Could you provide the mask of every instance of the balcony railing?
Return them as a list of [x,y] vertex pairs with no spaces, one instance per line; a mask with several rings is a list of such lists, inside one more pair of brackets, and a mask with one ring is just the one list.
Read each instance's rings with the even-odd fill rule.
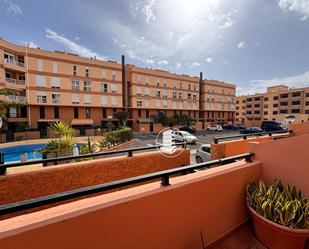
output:
[[[69,191],[46,196],[17,202],[9,204],[0,205],[0,215],[4,215],[9,213],[40,207],[44,205],[49,204],[55,203],[60,201],[71,200],[78,197],[86,197],[90,195],[104,192],[104,191],[116,189],[122,187],[131,186],[135,184],[149,182],[147,181],[161,179],[161,186],[170,186],[169,177],[173,175],[185,174],[210,167],[216,165],[222,165],[232,163],[236,161],[245,159],[247,162],[251,162],[254,155],[253,153],[247,153],[239,155],[216,160],[206,162],[198,164],[185,166],[173,169],[166,170],[135,177],[129,178],[108,183],[105,183],[87,187],[76,189]],[[130,153],[135,150],[139,149],[141,150],[146,148],[136,148],[138,149],[123,150]],[[118,151],[107,152],[110,154],[115,154],[120,152]],[[63,160],[67,160],[67,158],[63,158]],[[44,159],[49,161],[52,159]],[[90,157],[94,155],[90,155]]]
[[27,100],[27,98],[23,96],[9,95],[5,97],[7,98],[6,99],[10,101],[23,102]]
[[15,65],[20,67],[24,67],[24,63],[14,60],[6,58],[4,59],[5,63]]
[[12,78],[10,78],[6,77],[6,82],[11,83],[17,84],[16,83],[16,79]]

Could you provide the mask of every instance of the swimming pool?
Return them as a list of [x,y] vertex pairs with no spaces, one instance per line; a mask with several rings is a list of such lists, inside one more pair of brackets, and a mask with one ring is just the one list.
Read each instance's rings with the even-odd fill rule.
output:
[[[28,160],[38,159],[42,159],[42,154],[37,152],[36,150],[40,149],[46,144],[30,144],[26,145],[22,145],[0,148],[0,153],[1,151],[4,155],[4,161],[5,163],[9,162],[20,161],[20,156],[23,155],[27,154],[28,156]],[[78,148],[80,145],[78,142],[77,144]]]
[[28,154],[28,158],[29,160],[34,159],[40,159],[42,158],[42,154],[35,151],[45,146],[43,145],[45,144],[31,144],[27,145],[22,145],[0,148],[0,152],[4,153],[4,162],[9,162],[20,161],[20,156],[25,154],[27,153]]

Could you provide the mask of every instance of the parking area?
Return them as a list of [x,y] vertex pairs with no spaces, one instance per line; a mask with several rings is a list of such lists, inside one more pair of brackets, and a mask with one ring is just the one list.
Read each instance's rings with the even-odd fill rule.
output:
[[[190,148],[191,152],[191,164],[196,163],[195,161],[195,157],[196,149],[201,146],[199,145],[205,144],[209,144],[213,143],[213,139],[218,137],[231,136],[238,135],[240,134],[238,130],[224,130],[220,132],[214,131],[208,131],[204,130],[206,131],[197,131],[197,132],[193,134],[197,139],[197,143],[195,144],[188,144],[187,148]],[[155,133],[134,133],[133,137],[134,137],[135,141],[134,143],[130,145],[130,148],[138,147],[151,146],[155,146],[156,142],[157,134]]]

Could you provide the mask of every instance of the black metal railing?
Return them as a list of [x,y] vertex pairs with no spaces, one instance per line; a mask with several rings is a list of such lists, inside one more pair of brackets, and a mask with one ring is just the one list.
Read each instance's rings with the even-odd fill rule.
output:
[[247,134],[235,135],[231,136],[217,137],[213,138],[214,144],[218,144],[220,140],[221,141],[223,140],[238,139],[242,139],[246,140],[248,136],[249,137],[257,137],[265,135],[271,136],[275,134],[288,134],[291,132],[289,131],[284,132],[282,131],[274,131],[272,132],[267,132],[255,133]]
[[112,182],[77,189],[41,197],[17,202],[9,204],[0,205],[0,215],[3,215],[11,213],[39,207],[49,204],[56,203],[61,201],[65,201],[80,197],[85,197],[89,195],[94,194],[100,193],[106,191],[128,186],[135,184],[146,182],[152,180],[161,179],[161,185],[164,187],[170,185],[169,178],[173,175],[185,174],[197,170],[207,168],[214,165],[222,165],[231,163],[236,161],[245,159],[247,163],[252,161],[253,153],[247,153],[231,157],[215,160],[193,165],[185,166],[181,167],[157,172],[125,179]]
[[[147,151],[156,149],[162,147],[162,145],[158,145],[156,146],[140,147],[136,148],[120,150],[111,151],[94,153],[85,154],[74,156],[68,156],[52,158],[43,159],[31,160],[24,162],[4,163],[4,154],[0,152],[0,175],[5,175],[8,168],[18,167],[22,166],[26,166],[36,164],[40,164],[47,165],[47,163],[55,163],[55,165],[59,164],[59,162],[63,162],[63,161],[67,162],[88,158],[101,158],[105,156],[111,155],[122,154],[126,154],[130,157],[132,156],[134,152],[143,151]],[[186,147],[186,143],[176,143],[175,146],[180,146],[184,148]]]

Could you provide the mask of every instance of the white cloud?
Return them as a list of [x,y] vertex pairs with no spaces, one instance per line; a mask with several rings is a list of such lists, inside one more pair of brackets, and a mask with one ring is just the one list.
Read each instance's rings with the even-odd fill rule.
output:
[[300,19],[303,20],[303,21],[307,19],[309,15],[309,1],[307,0],[280,0],[279,3],[278,2],[280,8],[287,12],[295,12],[300,14],[304,16]]
[[236,46],[240,49],[242,49],[246,47],[247,46],[246,41],[243,41],[239,42],[240,43]]
[[142,10],[145,16],[145,20],[148,24],[150,21],[154,21],[156,18],[156,16],[155,16],[153,8],[156,2],[156,0],[148,0],[147,4],[146,4]]
[[12,13],[16,15],[22,15],[23,13],[23,12],[20,6],[19,5],[14,3],[9,0],[3,0],[3,1],[7,6],[7,11]]
[[177,62],[176,64],[176,68],[181,68],[182,67],[182,63],[181,62]]
[[213,58],[209,57],[208,58],[207,57],[205,61],[209,63],[213,62]]
[[159,63],[157,64],[162,65],[166,65],[170,63],[165,59],[157,62]]
[[74,39],[76,41],[80,40],[80,37],[79,36],[75,36]]
[[30,48],[37,48],[40,46],[36,43],[31,41],[27,43]]
[[49,29],[45,29],[46,33],[46,38],[53,40],[53,41],[58,43],[70,50],[71,52],[79,54],[80,56],[87,57],[95,57],[98,59],[105,60],[105,58],[99,54],[87,48],[82,46],[71,40],[61,35],[56,32]]
[[154,64],[155,63],[153,59],[146,59],[145,63],[146,62],[148,64]]
[[201,66],[201,63],[197,62],[192,62],[194,63],[191,63],[190,67],[196,67]]
[[278,85],[286,85],[290,87],[308,87],[309,81],[309,71],[307,71],[303,73],[303,74],[285,77],[279,77],[271,79],[265,80],[252,80],[248,86],[248,87],[241,89],[239,89],[241,94],[247,94],[262,93],[266,91],[267,87]]

